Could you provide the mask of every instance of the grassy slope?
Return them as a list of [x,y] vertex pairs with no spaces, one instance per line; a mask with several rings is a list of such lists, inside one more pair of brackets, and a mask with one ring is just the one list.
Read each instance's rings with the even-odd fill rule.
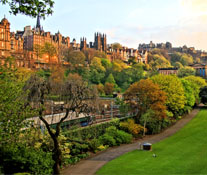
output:
[[[153,145],[153,151],[151,152],[136,150],[126,154],[108,163],[99,170],[96,174],[103,175],[122,175],[155,174],[163,175],[170,174],[188,174],[186,175],[195,174],[207,174],[207,109],[199,112],[199,113],[194,119],[178,132],[174,135],[158,143]],[[156,158],[152,157],[154,152],[157,156]]]

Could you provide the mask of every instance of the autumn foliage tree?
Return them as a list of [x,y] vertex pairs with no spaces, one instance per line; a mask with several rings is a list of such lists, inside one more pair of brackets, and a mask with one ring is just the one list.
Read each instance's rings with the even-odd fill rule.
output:
[[134,111],[138,110],[137,116],[138,118],[143,114],[149,109],[152,109],[155,113],[154,117],[159,118],[157,119],[165,118],[166,116],[166,109],[165,105],[166,99],[166,93],[161,90],[158,85],[153,83],[152,80],[148,79],[144,80],[140,80],[140,81],[133,84],[128,88],[124,95],[124,98]]
[[114,84],[106,82],[104,86],[104,90],[106,95],[112,95],[112,94],[114,90]]

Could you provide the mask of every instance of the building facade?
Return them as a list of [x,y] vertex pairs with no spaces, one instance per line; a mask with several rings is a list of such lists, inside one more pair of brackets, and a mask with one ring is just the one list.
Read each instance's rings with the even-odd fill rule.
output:
[[6,57],[10,56],[11,46],[10,31],[10,24],[6,18],[5,17],[1,20],[0,25],[0,56],[2,57]]
[[107,38],[106,34],[96,33],[95,34],[94,39],[94,43],[93,47],[97,50],[105,52],[107,52]]
[[159,74],[167,75],[176,74],[177,76],[178,72],[178,68],[159,68],[159,71],[158,69]]

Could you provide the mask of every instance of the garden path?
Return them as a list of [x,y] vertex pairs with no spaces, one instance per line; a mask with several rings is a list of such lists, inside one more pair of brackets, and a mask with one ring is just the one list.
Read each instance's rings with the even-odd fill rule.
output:
[[66,175],[91,175],[95,174],[95,172],[105,164],[110,161],[120,156],[125,153],[130,152],[136,149],[139,149],[141,144],[145,142],[148,142],[153,144],[162,140],[174,134],[175,133],[190,121],[194,118],[201,108],[199,107],[197,108],[196,108],[189,114],[184,117],[175,124],[162,132],[158,134],[154,135],[147,136],[142,139],[140,139],[131,144],[127,144],[116,147],[110,148],[105,151],[98,154],[85,160],[82,160],[78,163],[76,165],[72,165],[62,170],[61,174]]

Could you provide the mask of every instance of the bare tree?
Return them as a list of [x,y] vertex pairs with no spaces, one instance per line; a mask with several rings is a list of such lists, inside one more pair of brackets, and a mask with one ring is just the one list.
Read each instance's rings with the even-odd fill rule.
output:
[[[55,162],[53,168],[54,174],[60,174],[61,157],[61,153],[60,144],[58,140],[59,134],[60,136],[61,124],[68,118],[75,114],[79,117],[79,114],[84,114],[86,115],[94,111],[97,98],[96,92],[95,88],[89,86],[88,83],[81,80],[69,79],[64,83],[59,85],[59,88],[52,88],[52,83],[49,84],[47,81],[37,76],[32,76],[25,87],[27,89],[31,92],[29,93],[28,98],[38,110],[39,114],[39,118],[45,125],[49,133],[49,134],[53,141],[54,146],[53,149],[53,155],[52,157]],[[64,101],[64,105],[61,108],[62,112],[64,112],[64,116],[56,123],[56,127],[55,132],[51,129],[50,125],[44,116],[44,106],[49,94],[58,96],[59,100]]]

